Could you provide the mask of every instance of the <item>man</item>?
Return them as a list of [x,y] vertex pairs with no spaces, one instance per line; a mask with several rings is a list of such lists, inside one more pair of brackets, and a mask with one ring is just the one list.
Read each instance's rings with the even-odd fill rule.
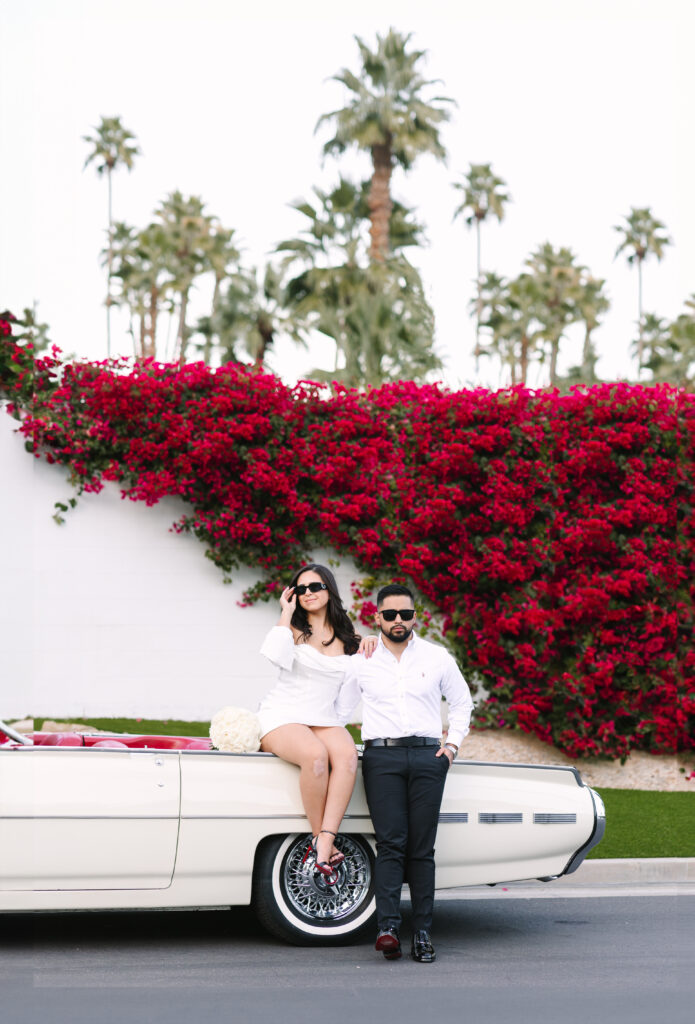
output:
[[[376,621],[381,637],[371,658],[353,657],[340,700],[340,711],[349,712],[361,696],[363,703],[363,780],[377,842],[375,882],[378,933],[375,948],[390,960],[402,957],[399,935],[401,887],[407,880],[412,902],[413,931],[411,953],[415,961],[428,964],[437,958],[430,938],[435,882],[434,845],[446,774],[468,729],[473,705],[468,687],[452,657],[443,648],[419,637],[413,632],[416,620],[413,595],[407,587],[392,583],[378,591]],[[449,729],[446,745],[442,746],[441,697],[445,696],[449,705]]]

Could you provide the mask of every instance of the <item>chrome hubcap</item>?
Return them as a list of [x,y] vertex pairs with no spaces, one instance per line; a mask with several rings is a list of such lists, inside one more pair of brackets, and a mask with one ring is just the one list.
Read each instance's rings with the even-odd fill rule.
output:
[[337,881],[333,885],[315,868],[315,855],[311,852],[306,857],[310,836],[300,837],[290,848],[285,858],[282,870],[282,882],[290,905],[300,916],[313,921],[336,921],[348,916],[363,904],[368,895],[371,881],[371,867],[366,851],[348,835],[340,835],[335,842],[336,849],[345,854],[345,860],[335,867]]

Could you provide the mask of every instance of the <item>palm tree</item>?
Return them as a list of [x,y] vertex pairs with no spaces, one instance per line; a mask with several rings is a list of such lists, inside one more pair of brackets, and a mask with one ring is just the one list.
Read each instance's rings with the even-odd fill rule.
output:
[[214,285],[212,301],[211,316],[214,317],[219,303],[220,289],[222,282],[232,274],[232,267],[238,266],[240,253],[233,239],[235,234],[234,229],[225,229],[219,224],[215,223],[208,245],[207,257],[209,266],[214,275]]
[[[139,232],[121,221],[114,224],[113,239],[113,276],[121,282],[120,293],[113,299],[114,305],[127,305],[130,316],[130,330],[136,358],[155,358],[157,354],[157,329],[159,316],[167,307],[171,310],[172,255],[166,230],[161,224],[152,223]],[[137,339],[133,323],[134,317],[139,321]],[[105,250],[104,257],[109,256]]]
[[[673,360],[674,348],[671,342],[671,324],[667,319],[652,313],[645,313],[642,320],[642,341],[644,362],[640,365],[639,369],[646,368],[650,369],[655,379],[667,379],[670,366]],[[636,354],[640,345],[639,337],[632,342],[632,350]],[[666,378],[661,375],[666,371]]]
[[597,357],[594,345],[591,336],[593,332],[599,325],[600,319],[610,308],[610,302],[604,291],[605,280],[595,278],[588,274],[581,279],[576,301],[579,318],[584,322],[585,330],[581,365],[579,369],[579,376],[584,383],[592,383],[597,380],[595,369]]
[[390,184],[394,163],[408,171],[420,154],[429,153],[442,160],[446,154],[439,137],[438,125],[449,118],[449,113],[441,104],[454,102],[442,97],[422,98],[423,90],[434,83],[423,78],[415,68],[426,51],[407,51],[411,36],[404,36],[391,28],[385,37],[377,35],[377,49],[371,50],[359,37],[355,37],[360,53],[361,67],[358,75],[345,68],[333,78],[344,85],[351,94],[347,106],[320,117],[317,128],[325,122],[331,122],[335,133],[324,146],[325,154],[340,154],[353,146],[370,153],[373,169],[368,200],[370,215],[370,260],[384,263],[388,255],[392,206]]
[[[537,281],[530,273],[523,273],[511,281],[489,272],[483,276],[481,283],[481,326],[491,330],[491,342],[489,348],[481,344],[480,356],[497,356],[502,366],[509,369],[511,385],[526,384],[531,361],[536,354],[540,337],[540,295]],[[477,308],[477,297],[470,304],[472,308]]]
[[476,273],[477,289],[476,314],[476,342],[475,346],[476,370],[480,353],[479,340],[482,309],[481,246],[481,223],[491,214],[501,222],[504,217],[504,208],[511,198],[504,189],[507,184],[493,173],[491,164],[471,164],[469,170],[462,183],[454,183],[453,187],[464,193],[461,203],[454,212],[454,220],[457,216],[469,214],[465,217],[467,226],[475,225],[476,233],[477,269]]
[[134,158],[141,152],[138,146],[134,144],[135,136],[121,124],[120,117],[106,118],[102,116],[100,124],[94,127],[95,136],[85,135],[82,139],[94,147],[85,160],[84,168],[94,161],[99,177],[106,173],[108,185],[108,228],[107,293],[106,305],[107,311],[107,357],[111,356],[111,328],[110,311],[112,303],[111,289],[113,254],[112,177],[113,171],[119,166],[125,166],[129,171],[133,168]]
[[671,341],[676,351],[675,354],[672,378],[673,382],[681,386],[691,386],[695,380],[695,294],[686,301],[687,312],[679,315],[673,323],[671,329]]
[[653,314],[646,314],[644,318],[644,345],[647,355],[643,365],[651,371],[654,381],[671,383],[683,387],[688,387],[695,379],[695,294],[686,303],[686,311],[680,315],[671,323]]
[[190,330],[186,321],[190,292],[196,277],[212,269],[210,254],[213,247],[214,219],[204,212],[204,204],[198,196],[185,197],[177,190],[167,196],[155,213],[165,230],[172,259],[172,277],[171,288],[179,296],[177,338],[177,349],[179,364],[184,365],[187,345]]
[[[389,223],[391,255],[382,261],[369,261],[366,251],[364,189],[342,179],[338,187],[329,193],[315,188],[312,202],[301,200],[292,205],[305,217],[305,227],[298,237],[281,243],[276,249],[284,254],[283,268],[290,273],[286,298],[297,315],[336,343],[336,363],[332,378],[339,377],[349,384],[377,384],[395,378],[418,379],[441,364],[431,351],[434,327],[432,310],[427,303],[419,274],[400,252],[403,248],[417,243],[421,230],[407,209],[395,203]],[[345,365],[339,369],[339,356]]]
[[[280,243],[277,247],[277,252],[295,253],[306,262],[328,265],[348,253],[348,261],[360,262],[362,251],[367,249],[369,235],[364,229],[369,220],[369,203],[370,181],[357,185],[341,175],[338,185],[330,191],[314,188],[314,198],[310,201],[301,198],[290,205],[310,221],[300,237]],[[423,244],[423,228],[413,217],[413,211],[397,201],[393,201],[389,227],[389,253],[397,253],[406,248]],[[292,260],[292,254],[285,258],[286,264]]]
[[549,344],[549,383],[552,388],[557,383],[557,364],[561,339],[567,327],[580,319],[579,302],[581,291],[581,279],[585,268],[575,264],[575,256],[570,249],[563,247],[556,248],[546,242],[527,258],[526,264],[530,269],[537,285],[539,302],[537,315],[542,325],[541,335]]
[[638,273],[638,337],[637,352],[638,374],[643,362],[644,334],[642,294],[642,264],[652,253],[660,262],[665,247],[671,243],[671,239],[663,233],[665,225],[653,216],[650,208],[638,208],[632,207],[629,216],[625,217],[626,225],[613,226],[615,230],[624,236],[615,253],[616,258],[621,252],[626,251],[629,264],[637,263]]
[[267,353],[278,337],[288,336],[296,343],[306,345],[305,325],[302,317],[289,308],[282,273],[268,263],[260,285],[255,270],[239,270],[229,276],[227,286],[221,293],[211,315],[199,320],[197,330],[205,339],[202,345],[204,362],[209,362],[213,347],[218,349],[222,362],[238,361],[237,346],[240,342],[246,352],[251,356],[259,367],[264,365]]

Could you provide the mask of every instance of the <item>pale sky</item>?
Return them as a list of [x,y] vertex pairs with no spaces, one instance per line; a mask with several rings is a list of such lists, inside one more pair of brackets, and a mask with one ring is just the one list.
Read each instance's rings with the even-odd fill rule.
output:
[[[650,206],[674,240],[663,261],[645,264],[644,309],[674,318],[695,289],[694,80],[695,5],[688,0],[504,0],[354,1],[341,7],[311,0],[256,0],[255,5],[218,0],[6,0],[0,15],[1,222],[0,305],[19,312],[35,300],[59,347],[94,359],[105,356],[105,277],[97,259],[106,239],[107,183],[83,165],[88,148],[81,138],[104,116],[120,116],[144,151],[130,174],[123,169],[114,176],[114,216],[138,226],[148,223],[159,200],[175,189],[201,196],[226,227],[234,227],[248,263],[262,264],[277,242],[298,232],[302,219],[287,204],[335,182],[340,171],[369,176],[368,156],[321,162],[322,135],[313,134],[319,115],[343,105],[343,88],[327,79],[345,66],[358,70],[355,33],[371,43],[391,26],[413,34],[413,45],[428,51],[425,74],[443,81],[434,91],[456,99],[457,106],[441,134],[449,154],[447,166],[425,156],[410,175],[394,172],[394,195],[414,208],[426,225],[429,247],[415,256],[437,319],[436,347],[445,364],[438,377],[451,387],[476,383],[499,387],[499,371],[484,361],[476,378],[473,363],[474,324],[468,313],[475,272],[474,238],[461,219],[451,222],[458,195],[451,186],[472,163],[489,162],[506,181],[514,201],[503,224],[484,225],[483,266],[508,276],[519,274],[526,256],[543,241],[569,246],[596,277],[605,277],[613,307],[595,336],[601,375],[624,375],[637,313],[637,272],[613,257],[620,237],[612,229],[633,206]],[[286,341],[279,343],[271,365],[290,383],[314,367],[334,365],[331,341],[317,342],[307,354]],[[114,351],[131,354],[124,316],[114,321]],[[560,367],[579,361],[580,333],[567,347]],[[193,316],[206,312],[209,296],[201,290],[193,301]]]

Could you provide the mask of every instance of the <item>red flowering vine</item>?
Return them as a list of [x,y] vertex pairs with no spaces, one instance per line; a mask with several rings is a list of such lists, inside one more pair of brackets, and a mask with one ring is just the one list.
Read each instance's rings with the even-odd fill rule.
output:
[[99,491],[105,480],[117,481],[126,497],[152,504],[171,494],[183,499],[189,510],[174,528],[192,532],[206,545],[206,553],[227,574],[243,563],[258,567],[262,577],[251,598],[270,594],[277,580],[316,546],[327,545],[354,558],[367,574],[412,580],[443,621],[444,634],[467,676],[485,687],[477,721],[530,731],[575,757],[593,754],[623,757],[632,749],[665,752],[695,748],[695,657],[692,644],[695,591],[695,530],[692,513],[695,442],[695,398],[670,386],[608,385],[574,389],[569,395],[524,390],[450,392],[437,386],[401,382],[362,394],[336,385],[332,390],[304,382],[291,389],[269,375],[233,364],[215,370],[199,364],[60,363],[56,355],[36,360],[9,336],[0,317],[0,388],[22,420],[20,428],[35,455],[68,466],[79,490]]

